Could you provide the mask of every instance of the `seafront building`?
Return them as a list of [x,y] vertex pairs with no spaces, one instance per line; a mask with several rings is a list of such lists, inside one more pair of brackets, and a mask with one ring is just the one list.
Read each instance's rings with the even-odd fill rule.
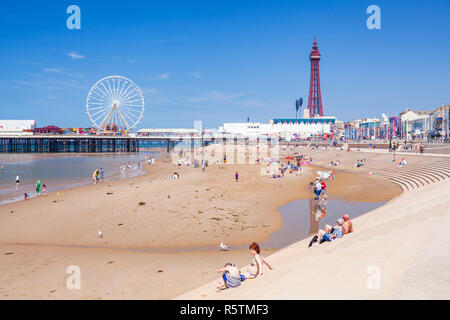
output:
[[445,139],[450,139],[450,103],[449,105],[445,105],[438,108],[433,112],[432,119],[434,134],[441,137]]
[[303,118],[299,119],[291,118],[276,118],[272,119],[267,123],[257,123],[253,122],[243,123],[225,123],[218,129],[218,133],[224,135],[230,135],[246,137],[266,136],[271,137],[279,137],[287,141],[317,137],[329,138],[333,133],[333,126],[336,122],[336,117],[317,117],[307,119]]
[[32,135],[33,131],[36,127],[36,121],[34,120],[0,120],[0,136],[13,136],[28,135]]
[[449,122],[450,116],[450,105],[444,105],[432,111],[416,111],[410,110],[400,113],[401,123],[401,137],[404,139],[417,139],[421,140],[438,139],[448,139],[450,136],[450,126]]
[[166,128],[159,128],[161,129],[156,128],[153,128],[149,129],[142,129],[137,131],[138,136],[160,136],[169,137],[173,136],[186,137],[198,136],[202,134],[201,133],[200,130],[187,128],[172,128],[174,129]]

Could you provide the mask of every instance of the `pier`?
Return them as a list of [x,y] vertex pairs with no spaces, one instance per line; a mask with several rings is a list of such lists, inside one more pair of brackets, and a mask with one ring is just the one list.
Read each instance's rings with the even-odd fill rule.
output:
[[128,152],[139,152],[140,145],[147,145],[152,144],[157,146],[166,147],[168,150],[174,147],[174,142],[167,138],[145,139],[138,137],[112,136],[38,136],[35,135],[31,136],[20,136],[0,137],[0,153],[105,153]]
[[[242,138],[218,136],[195,136],[191,137],[169,136],[115,136],[61,135],[30,135],[28,136],[0,136],[0,153],[111,153],[134,152],[146,151],[151,148],[163,148],[170,152],[178,143],[189,143],[192,148],[195,146],[206,146],[212,143],[221,142],[230,143],[236,145],[243,142],[246,144],[253,142],[247,138]],[[267,138],[272,145],[277,139],[271,138]]]

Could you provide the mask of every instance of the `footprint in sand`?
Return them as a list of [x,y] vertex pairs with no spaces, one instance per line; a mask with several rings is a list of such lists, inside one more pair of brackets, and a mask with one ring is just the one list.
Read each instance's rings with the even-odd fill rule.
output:
[[147,203],[141,201],[141,202],[138,203],[139,206],[143,206]]
[[5,253],[5,255],[11,255],[15,253],[13,252],[7,252],[9,253]]

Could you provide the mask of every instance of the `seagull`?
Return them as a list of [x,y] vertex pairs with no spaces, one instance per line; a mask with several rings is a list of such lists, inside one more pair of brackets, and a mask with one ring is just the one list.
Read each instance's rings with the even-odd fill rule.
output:
[[225,245],[222,241],[220,244],[220,250],[223,251],[227,251],[229,250],[229,246]]
[[100,227],[98,230],[98,236],[101,238],[103,238],[103,233]]

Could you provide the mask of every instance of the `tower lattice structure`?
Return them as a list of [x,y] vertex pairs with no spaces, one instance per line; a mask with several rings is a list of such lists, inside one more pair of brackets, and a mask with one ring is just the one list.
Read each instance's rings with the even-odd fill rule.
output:
[[312,118],[317,115],[322,116],[324,115],[323,111],[321,93],[319,64],[321,57],[315,36],[314,39],[312,50],[310,54],[311,67],[309,96],[308,105],[310,116]]

